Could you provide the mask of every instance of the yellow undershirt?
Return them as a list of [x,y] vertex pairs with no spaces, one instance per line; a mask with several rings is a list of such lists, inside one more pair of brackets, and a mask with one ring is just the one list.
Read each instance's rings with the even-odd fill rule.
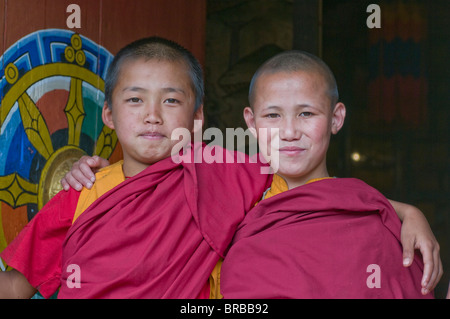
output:
[[[272,181],[271,186],[264,194],[262,198],[263,201],[263,199],[267,199],[274,196],[289,190],[288,184],[287,183],[284,178],[277,174],[275,174]],[[306,182],[305,184],[307,184],[325,179],[329,179],[334,177],[324,177],[322,178],[318,178],[312,179]]]
[[74,216],[73,222],[97,199],[110,190],[124,181],[125,181],[125,178],[122,167],[123,161],[121,160],[111,165],[101,169],[100,171],[96,173],[96,181],[91,189],[83,188],[80,195]]

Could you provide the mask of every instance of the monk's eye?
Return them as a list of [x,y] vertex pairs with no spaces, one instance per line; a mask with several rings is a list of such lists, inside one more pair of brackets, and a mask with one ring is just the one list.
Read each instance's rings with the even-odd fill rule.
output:
[[164,103],[172,104],[176,104],[180,103],[180,101],[176,99],[172,98],[169,98],[165,100]]
[[143,101],[141,99],[136,97],[133,97],[126,100],[128,102],[135,103],[139,103]]

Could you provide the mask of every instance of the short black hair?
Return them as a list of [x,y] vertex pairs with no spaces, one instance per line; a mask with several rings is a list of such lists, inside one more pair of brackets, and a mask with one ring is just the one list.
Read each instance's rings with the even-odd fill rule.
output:
[[134,60],[141,58],[148,60],[152,59],[156,59],[164,61],[181,61],[185,63],[188,69],[189,76],[191,80],[193,89],[195,96],[195,106],[194,110],[196,110],[202,105],[204,96],[204,83],[202,67],[199,62],[190,51],[173,41],[156,36],[152,36],[134,41],[123,48],[117,53],[109,67],[105,83],[105,99],[109,107],[112,107],[112,97],[113,91],[117,83],[121,67],[125,61]]

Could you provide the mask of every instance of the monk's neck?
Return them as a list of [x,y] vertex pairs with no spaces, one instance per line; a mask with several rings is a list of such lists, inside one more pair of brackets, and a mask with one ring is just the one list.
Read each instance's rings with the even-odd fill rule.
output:
[[123,169],[124,177],[128,178],[132,177],[140,173],[148,167],[152,165],[150,164],[142,163],[140,162],[127,160],[124,155]]
[[277,174],[284,179],[286,183],[289,190],[315,181],[330,177],[328,173],[328,172],[325,173],[312,176],[296,177],[284,176],[280,174]]

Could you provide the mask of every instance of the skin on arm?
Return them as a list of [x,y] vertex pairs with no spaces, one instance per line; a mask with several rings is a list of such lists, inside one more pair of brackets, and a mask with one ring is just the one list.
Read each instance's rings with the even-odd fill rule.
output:
[[28,299],[32,297],[38,290],[31,285],[23,274],[13,268],[11,271],[4,271],[0,272],[0,299]]
[[420,250],[423,258],[424,266],[424,270],[421,284],[422,286],[422,294],[427,294],[436,287],[443,274],[443,268],[440,256],[440,247],[430,227],[428,222],[422,212],[417,208],[411,205],[390,200],[389,201],[396,211],[398,216],[402,222],[401,236],[401,240],[403,248],[403,265],[408,268],[413,262],[415,248]]

